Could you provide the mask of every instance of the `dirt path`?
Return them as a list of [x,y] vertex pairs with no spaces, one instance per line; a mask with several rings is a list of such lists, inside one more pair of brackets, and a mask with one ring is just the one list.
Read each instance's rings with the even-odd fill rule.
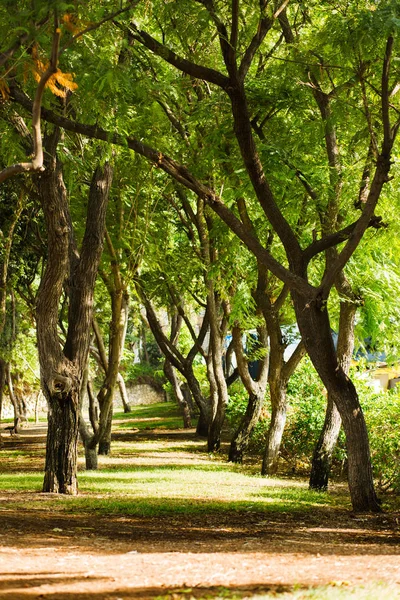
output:
[[[294,516],[290,514],[251,512],[210,513],[188,518],[181,515],[152,518],[88,516],[72,515],[42,508],[41,502],[46,494],[19,493],[0,493],[0,598],[20,600],[35,598],[56,599],[142,599],[159,597],[174,600],[182,598],[210,598],[221,595],[226,598],[252,597],[252,593],[274,591],[277,596],[297,585],[314,587],[334,582],[343,589],[372,582],[384,582],[390,585],[379,598],[400,598],[400,514],[354,517],[346,511],[323,509]],[[11,448],[23,443],[31,445],[33,452],[42,450],[43,429],[25,431],[22,439],[6,439],[6,445]],[[18,499],[33,508],[19,512],[14,505]],[[188,452],[185,460],[194,460],[193,455]]]

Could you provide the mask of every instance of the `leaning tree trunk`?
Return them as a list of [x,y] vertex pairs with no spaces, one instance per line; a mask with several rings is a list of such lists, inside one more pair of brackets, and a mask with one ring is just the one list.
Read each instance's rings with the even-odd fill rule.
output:
[[184,428],[192,428],[190,408],[183,393],[180,381],[179,381],[174,368],[168,359],[165,359],[163,368],[165,376],[166,376],[172,387],[177,401],[181,411],[183,419],[183,424]]
[[[327,407],[324,424],[313,455],[312,466],[309,483],[309,488],[322,491],[327,490],[332,460],[333,453],[340,431],[342,421],[338,410],[331,397],[328,393],[328,398]],[[353,297],[352,301],[342,301],[340,307],[339,332],[337,353],[339,362],[341,365],[345,374],[348,375],[354,348],[354,334],[355,320],[357,309],[356,299]],[[342,276],[342,288],[344,283]]]
[[279,456],[282,438],[286,422],[287,406],[286,392],[287,388],[287,382],[280,380],[270,387],[270,397],[272,410],[271,413],[271,419],[268,431],[265,450],[263,458],[261,475],[272,475],[276,474],[278,467]]
[[342,421],[339,412],[334,403],[331,396],[329,395],[323,428],[313,454],[312,465],[309,483],[310,489],[321,491],[326,491],[328,487],[329,476],[330,472],[333,453],[340,432]]
[[230,445],[228,460],[235,463],[242,463],[243,456],[249,445],[250,439],[254,429],[258,422],[260,417],[261,411],[264,402],[265,392],[265,388],[263,392],[251,394],[249,396],[248,402],[244,416],[237,430],[234,435]]
[[264,358],[260,360],[256,381],[250,375],[248,358],[245,356],[242,341],[242,336],[243,332],[239,326],[235,325],[232,329],[232,346],[235,351],[238,371],[243,384],[249,396],[245,413],[232,439],[230,446],[228,460],[237,463],[241,463],[243,459],[243,454],[247,449],[254,429],[259,420],[265,397],[268,380],[269,356],[267,352],[268,342],[268,337],[266,327],[258,327],[258,349],[264,348],[265,352]]
[[343,370],[338,361],[332,339],[329,318],[326,310],[318,306],[316,302],[308,302],[301,296],[292,292],[293,299],[300,332],[309,355],[330,396],[337,407],[341,416],[346,437],[348,457],[348,480],[353,509],[358,512],[367,511],[380,511],[380,504],[377,498],[374,487],[370,454],[368,435],[363,413],[355,387]]
[[120,372],[118,375],[118,386],[124,411],[125,415],[126,414],[131,412],[131,407],[129,404],[129,399],[126,387],[125,381]]

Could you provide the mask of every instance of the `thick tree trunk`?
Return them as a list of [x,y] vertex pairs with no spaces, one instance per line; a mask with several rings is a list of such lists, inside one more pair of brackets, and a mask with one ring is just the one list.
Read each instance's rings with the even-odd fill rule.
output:
[[275,385],[270,387],[270,396],[272,408],[271,415],[271,419],[268,431],[266,444],[261,471],[262,475],[273,475],[277,473],[281,442],[286,422],[287,406],[286,393],[287,385],[287,381],[278,381]]
[[[328,393],[328,399],[324,425],[319,438],[313,455],[312,466],[309,483],[310,488],[323,491],[327,489],[328,484],[333,452],[340,432],[341,424],[341,418],[338,410],[333,401],[332,397]],[[356,299],[352,297],[352,301],[342,301],[340,307],[339,331],[337,352],[338,360],[345,374],[348,375],[350,367],[354,346],[354,334],[355,320],[357,308]],[[342,277],[342,288],[344,284],[344,280]]]
[[199,411],[199,416],[196,429],[196,434],[202,437],[207,437],[210,423],[211,421],[211,407],[209,402],[202,394],[199,383],[194,374],[191,365],[183,373],[186,379],[189,388],[193,398]]
[[43,491],[55,493],[75,495],[78,491],[78,487],[76,475],[77,457],[77,449],[79,418],[78,403],[79,389],[75,388],[70,390],[67,394],[61,394],[56,391],[51,395],[48,390],[46,394],[48,402],[48,427],[46,453],[46,464]]
[[348,480],[353,509],[358,512],[365,511],[380,511],[380,505],[375,492],[373,480],[368,435],[364,417],[355,387],[338,363],[337,356],[333,344],[328,314],[313,302],[307,302],[302,296],[292,293],[298,323],[304,343],[311,359],[329,394],[338,409],[341,416],[346,437],[348,457]]
[[[109,455],[111,451],[112,418],[113,412],[113,404],[112,399],[110,400],[111,391],[110,390],[104,401],[99,400],[100,408],[100,422],[104,419],[104,430],[99,440],[98,455]],[[104,418],[103,413],[108,410],[106,418]]]
[[208,436],[209,424],[209,419],[208,415],[205,414],[204,411],[200,410],[197,424],[196,429],[196,434],[201,437],[207,438]]
[[184,428],[192,428],[190,408],[188,402],[187,402],[182,390],[182,386],[177,376],[174,368],[168,359],[165,359],[164,364],[164,373],[171,385],[180,408],[182,414],[183,420],[183,424]]
[[244,453],[247,449],[250,441],[251,435],[255,427],[259,420],[265,396],[265,388],[264,391],[258,394],[250,394],[245,414],[231,442],[228,460],[235,463],[242,463]]

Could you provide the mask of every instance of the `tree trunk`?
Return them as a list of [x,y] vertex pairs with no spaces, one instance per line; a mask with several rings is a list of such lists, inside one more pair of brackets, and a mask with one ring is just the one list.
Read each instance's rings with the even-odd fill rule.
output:
[[300,332],[309,355],[330,396],[337,407],[341,416],[346,437],[348,457],[348,480],[353,509],[358,512],[367,511],[380,511],[380,505],[375,492],[373,480],[368,435],[364,417],[355,387],[343,370],[338,361],[332,339],[329,318],[326,310],[322,309],[313,302],[308,302],[301,296],[296,293],[292,292],[293,299]]
[[286,422],[287,406],[286,393],[287,385],[287,381],[278,381],[275,385],[270,387],[270,395],[272,410],[271,415],[271,419],[268,431],[266,445],[262,465],[261,475],[272,475],[276,474],[278,467],[279,455],[282,438]]
[[[87,364],[92,316],[93,292],[103,244],[107,201],[112,178],[112,170],[107,164],[102,168],[97,168],[93,176],[90,188],[85,230],[79,257],[74,240],[67,196],[60,165],[56,160],[57,132],[46,140],[46,148],[49,161],[45,172],[37,178],[38,188],[46,224],[48,249],[47,261],[37,297],[37,336],[42,388],[48,403],[48,424],[45,472],[43,491],[70,494],[77,494],[76,466],[77,462],[77,445],[79,421],[79,401],[83,374]],[[60,300],[67,277],[69,277],[69,295],[68,328],[64,349],[60,347],[58,325]]]
[[126,388],[125,382],[123,377],[120,372],[118,375],[118,385],[122,402],[124,411],[126,414],[131,412],[131,406],[129,405],[129,401],[128,394]]
[[[342,421],[339,412],[334,403],[332,398],[328,393],[328,399],[324,425],[319,438],[313,455],[312,466],[309,483],[309,488],[323,491],[327,489],[328,484],[333,452],[339,435]],[[354,334],[355,320],[357,309],[356,299],[353,297],[351,301],[341,301],[337,355],[344,372],[347,376],[349,371],[354,347]]]
[[11,374],[10,364],[7,362],[5,365],[5,373],[6,379],[9,395],[10,400],[13,407],[14,417],[14,428],[19,421],[19,414],[18,403],[14,393],[14,389]]
[[[220,449],[222,428],[225,418],[226,407],[228,402],[228,396],[226,382],[222,364],[222,348],[218,333],[214,332],[214,337],[211,333],[210,354],[207,360],[207,374],[210,385],[211,413],[211,419],[209,425],[207,447],[209,452],[215,452]],[[215,339],[215,335],[218,335],[218,339]]]
[[109,395],[105,398],[103,402],[99,399],[100,409],[100,422],[104,418],[102,413],[108,410],[108,412],[104,422],[105,424],[103,432],[99,440],[98,455],[109,455],[111,451],[111,442],[112,426],[113,404],[112,399],[110,400],[111,391],[109,391]]
[[313,455],[311,472],[310,476],[309,485],[310,489],[322,491],[326,491],[328,487],[329,476],[331,465],[333,452],[338,438],[342,422],[339,412],[330,396],[328,400],[324,424]]
[[[3,409],[3,405],[4,389],[6,381],[6,365],[5,361],[1,358],[0,359],[0,421],[1,423]],[[0,434],[0,447],[2,444],[2,438]]]
[[164,365],[164,373],[171,385],[180,408],[182,414],[183,420],[183,424],[184,428],[192,428],[190,408],[183,393],[181,384],[179,381],[174,368],[170,362],[165,358]]
[[46,462],[43,492],[77,495],[78,489],[76,474],[77,460],[77,449],[79,416],[78,405],[79,389],[77,385],[66,394],[55,391],[52,395],[48,389],[46,395],[48,402],[48,427],[46,453]]
[[[113,402],[117,383],[119,379],[119,369],[126,335],[129,304],[129,298],[121,274],[117,255],[113,246],[111,239],[106,229],[106,241],[111,260],[111,276],[108,276],[103,270],[99,271],[111,297],[111,317],[109,343],[109,356],[105,363],[106,376],[98,395],[98,402],[100,409],[99,427],[92,443],[99,442],[99,455],[109,455],[111,448]],[[97,339],[99,333],[94,328]]]
[[247,450],[254,427],[258,423],[264,401],[265,393],[265,389],[260,394],[250,394],[245,414],[231,442],[228,460],[235,463],[242,463],[244,452]]

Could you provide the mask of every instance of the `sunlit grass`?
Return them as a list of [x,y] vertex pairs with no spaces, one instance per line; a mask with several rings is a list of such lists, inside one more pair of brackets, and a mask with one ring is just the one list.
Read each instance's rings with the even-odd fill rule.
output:
[[[311,589],[294,590],[283,594],[279,594],[279,600],[343,600],[347,599],[368,600],[390,600],[400,598],[400,594],[399,590],[396,586],[383,583],[381,584],[368,584],[368,586],[349,586],[345,583],[341,582],[332,582],[332,585],[326,586],[321,586]],[[277,597],[276,593],[271,594],[250,596],[249,600],[269,600]]]
[[[85,472],[82,448],[79,463],[79,497],[51,497],[39,495],[20,500],[25,507],[32,504],[47,509],[54,504],[58,510],[77,512],[99,511],[103,513],[139,515],[180,514],[193,514],[211,511],[269,511],[288,512],[324,506],[346,505],[347,497],[309,492],[305,480],[262,478],[253,469],[227,463],[226,458],[219,455],[208,455],[205,451],[205,441],[194,437],[193,431],[188,438],[144,438],[140,434],[129,437],[129,441],[117,441],[112,443],[112,456],[99,457],[99,470]],[[4,449],[0,450],[0,461],[13,463],[19,472],[0,472],[0,491],[40,492],[42,487],[43,477],[41,472],[32,472],[29,461],[33,453],[27,446],[24,450]],[[115,414],[114,429],[118,429],[119,424],[134,429],[138,423],[166,423],[180,419],[177,406],[171,403],[162,403],[149,406],[138,406],[129,414],[119,413]]]
[[[288,512],[323,506],[332,506],[344,499],[309,491],[305,482],[277,479],[267,479],[239,470],[237,466],[221,463],[210,462],[205,465],[184,466],[172,464],[168,466],[145,467],[103,468],[101,470],[81,472],[79,476],[79,496],[74,498],[60,497],[55,500],[58,509],[76,512],[97,511],[104,513],[139,515],[152,515],[181,513],[192,514],[203,513],[207,511],[269,511]],[[41,490],[42,482],[42,473],[22,473],[0,474],[0,491],[25,491],[37,492]],[[42,507],[51,505],[54,500],[42,496],[40,503]],[[29,503],[36,501],[30,498],[25,501]]]
[[176,403],[166,402],[147,405],[141,405],[137,406],[129,413],[118,412],[113,415],[114,425],[114,430],[135,429],[139,430],[160,428],[165,429],[180,429],[183,425],[182,418],[178,411]]

